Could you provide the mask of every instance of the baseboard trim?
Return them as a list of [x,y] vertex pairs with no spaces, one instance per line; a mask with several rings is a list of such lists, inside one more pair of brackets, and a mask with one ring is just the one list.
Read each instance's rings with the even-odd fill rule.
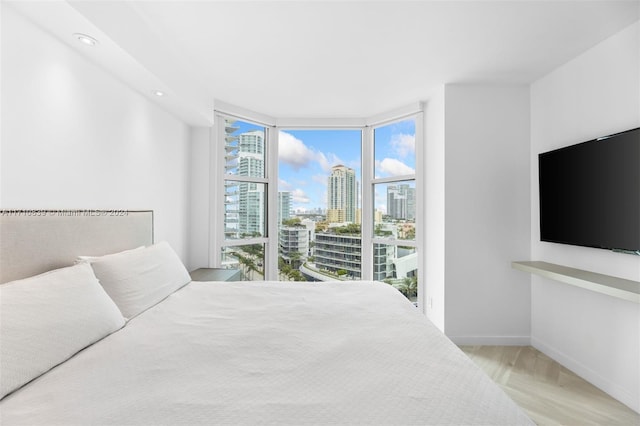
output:
[[583,364],[558,350],[546,344],[542,341],[532,336],[531,339],[531,345],[568,369],[635,411],[640,413],[640,398],[634,396],[628,391],[605,378]]
[[530,346],[530,336],[446,336],[457,345],[478,346],[480,345],[485,346]]

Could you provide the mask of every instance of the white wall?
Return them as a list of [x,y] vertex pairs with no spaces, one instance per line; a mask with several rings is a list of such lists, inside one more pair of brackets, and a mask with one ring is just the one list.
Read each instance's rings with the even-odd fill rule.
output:
[[190,246],[188,263],[188,269],[192,270],[209,266],[209,242],[210,236],[209,227],[210,219],[209,215],[210,209],[210,141],[212,128],[199,127],[192,128],[191,143],[190,182],[190,199],[189,240]]
[[454,85],[444,85],[429,97],[425,104],[426,226],[426,292],[427,316],[457,344],[528,344],[530,335],[530,277],[510,268],[511,261],[530,258],[529,132],[530,106],[528,86]]
[[[534,83],[531,88],[531,196],[531,243],[532,259],[544,261],[640,281],[640,257],[603,250],[540,242],[539,233],[539,203],[537,181],[537,155],[542,152],[640,126],[640,23],[636,23],[596,46]],[[534,276],[532,280],[532,344],[596,385],[636,410],[640,412],[640,305]]]
[[183,259],[187,258],[189,131],[189,127],[126,86],[67,46],[24,19],[10,8],[2,7],[2,56],[0,208],[8,209],[154,209],[155,240],[168,240]]
[[530,333],[530,278],[511,268],[511,261],[530,258],[529,129],[530,103],[528,86],[446,85],[445,90],[445,290],[445,333],[455,342],[461,344],[528,344]]
[[425,158],[423,163],[425,167],[425,191],[422,195],[425,200],[425,238],[426,264],[423,272],[426,285],[426,315],[441,331],[445,331],[445,89],[442,85],[438,90],[433,93],[425,104],[424,118],[425,122]]

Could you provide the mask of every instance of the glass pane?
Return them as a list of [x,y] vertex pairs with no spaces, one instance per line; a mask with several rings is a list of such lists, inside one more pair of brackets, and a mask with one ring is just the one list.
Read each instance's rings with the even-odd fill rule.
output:
[[265,177],[265,128],[249,123],[238,120],[225,119],[225,173],[233,175],[255,177]]
[[236,239],[261,237],[265,235],[265,203],[267,191],[267,184],[257,183],[252,183],[226,180],[224,197],[225,213],[224,221],[225,231],[225,240]]
[[415,248],[381,244],[374,244],[374,279],[385,282],[392,285],[402,293],[410,300],[416,304],[418,284],[417,265],[417,251]]
[[415,180],[408,180],[391,183],[379,184],[374,184],[374,237],[383,238],[392,238],[410,240],[415,241],[416,194],[415,189]]
[[361,146],[362,132],[358,130],[288,130],[279,132],[279,185],[278,189],[279,257],[279,279],[284,280],[310,280],[321,281],[341,279],[359,279],[361,242],[360,232],[361,204],[360,188],[361,174]]
[[264,280],[264,244],[253,244],[222,248],[222,267],[226,269],[238,269],[242,271],[243,280]]
[[411,175],[415,174],[415,118],[405,120],[374,129],[374,153],[375,163],[374,174],[375,178],[380,178],[398,176]]

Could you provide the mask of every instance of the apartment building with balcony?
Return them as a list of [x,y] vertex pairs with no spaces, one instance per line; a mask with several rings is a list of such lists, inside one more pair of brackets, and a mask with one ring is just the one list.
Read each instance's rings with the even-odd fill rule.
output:
[[292,267],[297,268],[302,261],[308,257],[310,244],[309,233],[306,226],[282,226],[279,231],[279,246],[280,254],[288,264],[289,263]]

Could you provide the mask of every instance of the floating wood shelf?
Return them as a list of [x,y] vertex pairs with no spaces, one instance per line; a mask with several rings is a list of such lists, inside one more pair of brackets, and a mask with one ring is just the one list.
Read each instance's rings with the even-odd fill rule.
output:
[[640,282],[616,277],[545,262],[539,261],[513,261],[512,267],[519,270],[539,275],[543,277],[611,296],[638,303],[640,303]]

